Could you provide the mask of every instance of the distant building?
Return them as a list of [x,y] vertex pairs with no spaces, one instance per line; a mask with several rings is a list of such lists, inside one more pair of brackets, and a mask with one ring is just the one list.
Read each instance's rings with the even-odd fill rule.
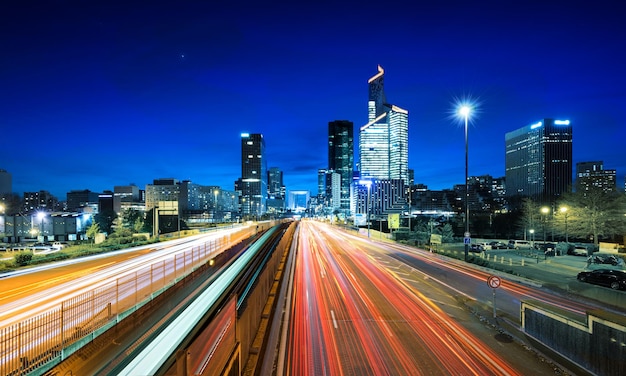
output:
[[78,209],[91,205],[97,205],[99,201],[99,197],[100,193],[94,192],[87,189],[83,190],[74,190],[67,192],[66,197],[66,210],[72,212],[80,211]]
[[[59,203],[58,199],[49,192],[44,190],[37,192],[24,192],[23,197],[23,202],[22,209],[23,213],[29,213],[40,210],[47,211],[53,211],[59,209]],[[97,202],[97,195],[95,201],[93,202]]]
[[262,134],[257,134],[241,133],[241,177],[239,189],[241,190],[241,206],[243,216],[260,216],[265,212],[267,195],[267,170],[265,154],[265,142]]
[[266,212],[273,214],[279,214],[285,211],[286,202],[285,198],[286,194],[286,190],[283,181],[283,172],[277,167],[272,167],[268,169],[267,177],[268,185],[268,195],[266,205]]
[[340,175],[339,190],[340,195],[338,201],[337,196],[334,196],[333,203],[333,208],[349,211],[350,207],[350,186],[352,181],[354,166],[354,141],[353,132],[354,126],[352,122],[345,120],[336,120],[328,123],[328,169]]
[[589,162],[580,162],[576,164],[576,185],[575,187],[577,192],[583,192],[588,191],[593,188],[598,188],[605,192],[613,192],[617,190],[616,174],[616,170],[613,169],[605,170],[603,165],[603,161],[591,161]]
[[128,209],[132,209],[137,208],[138,204],[145,208],[146,207],[142,204],[141,195],[141,191],[139,187],[135,185],[131,184],[132,185],[120,186],[114,186],[113,201],[113,210],[119,215],[123,210]]
[[294,213],[304,213],[308,211],[311,198],[309,191],[289,191],[288,196],[287,208]]
[[507,197],[519,196],[524,197],[530,197],[545,202],[552,202],[571,189],[572,181],[572,126],[569,120],[556,120],[547,118],[535,123],[505,134],[505,145],[506,149],[505,160],[506,187]]

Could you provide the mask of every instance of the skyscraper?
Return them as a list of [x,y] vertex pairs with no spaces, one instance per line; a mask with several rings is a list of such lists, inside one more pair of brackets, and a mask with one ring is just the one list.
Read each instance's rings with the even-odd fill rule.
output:
[[267,165],[265,157],[265,143],[262,134],[256,134],[242,133],[241,136],[241,183],[242,215],[248,215],[259,216],[265,212],[265,208],[267,196]]
[[547,118],[535,123],[505,134],[505,161],[506,191],[508,197],[518,196],[529,197],[546,202],[552,202],[559,196],[571,189],[572,181],[572,127],[569,120],[556,120]]
[[[340,203],[334,202],[334,206],[342,210],[350,210],[350,185],[353,179],[354,157],[353,123],[346,120],[337,120],[328,123],[328,169],[340,175]],[[337,201],[335,196],[334,201]]]
[[379,179],[403,179],[405,186],[408,182],[408,111],[397,106],[388,103],[384,91],[384,69],[378,65],[378,73],[368,80],[369,89],[368,110],[368,123],[360,128],[359,149],[359,166],[362,178]]

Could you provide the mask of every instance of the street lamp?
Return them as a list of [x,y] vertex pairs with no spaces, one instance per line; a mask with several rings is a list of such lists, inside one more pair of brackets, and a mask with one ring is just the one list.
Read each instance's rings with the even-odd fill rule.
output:
[[534,247],[534,231],[535,233],[534,229],[530,229],[529,232],[530,234],[531,246]]
[[218,205],[217,201],[218,199],[218,195],[219,191],[217,189],[213,192],[215,197],[214,206],[214,221],[216,224],[217,220],[217,213]]
[[[463,118],[464,122],[465,146],[465,231],[464,238],[470,238],[469,225],[469,194],[468,171],[468,122],[469,118],[472,108],[466,104],[462,104],[458,109],[458,115]],[[465,261],[469,260],[468,259],[469,253],[469,245],[467,240],[465,240]]]
[[549,215],[550,210],[549,208],[544,206],[544,207],[541,208],[541,212],[543,215],[543,241],[545,247],[546,239],[546,220],[548,213]]
[[565,227],[565,242],[568,243],[568,208],[564,206],[560,207],[560,212],[563,213],[564,217]]

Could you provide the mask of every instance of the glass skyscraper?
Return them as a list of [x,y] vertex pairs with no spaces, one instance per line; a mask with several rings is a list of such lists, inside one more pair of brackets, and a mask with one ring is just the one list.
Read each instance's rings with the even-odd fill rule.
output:
[[345,120],[338,120],[328,123],[328,170],[340,175],[340,187],[339,185],[340,196],[339,203],[337,197],[333,197],[334,207],[339,208],[346,211],[350,209],[350,187],[353,178],[354,160],[354,149],[353,130],[354,126],[352,122]]
[[257,134],[241,133],[241,187],[241,196],[242,214],[256,216],[262,215],[265,211],[266,202],[268,189],[267,184],[268,175],[265,154],[265,143],[262,134]]
[[529,197],[548,203],[554,201],[557,197],[571,189],[572,181],[572,127],[569,120],[556,120],[547,118],[535,123],[505,134],[505,145],[506,149],[505,162],[506,192],[508,197],[518,196]]
[[384,69],[378,65],[378,73],[368,80],[369,89],[368,110],[368,123],[360,128],[359,141],[359,166],[362,179],[403,179],[405,186],[408,182],[408,111],[397,106],[387,103],[384,91]]

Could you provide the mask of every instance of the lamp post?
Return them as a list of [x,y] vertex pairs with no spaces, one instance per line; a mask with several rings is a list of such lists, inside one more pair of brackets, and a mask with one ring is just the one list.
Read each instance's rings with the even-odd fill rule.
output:
[[219,191],[217,189],[213,191],[215,199],[214,204],[214,221],[216,224],[217,220],[217,214],[218,204],[217,199],[218,201],[218,195]]
[[535,233],[534,229],[530,229],[529,231],[530,235],[531,245],[534,249],[534,231]]
[[[465,149],[465,231],[464,238],[470,238],[469,225],[469,195],[468,172],[468,124],[469,116],[471,112],[471,108],[468,104],[464,104],[459,107],[458,111],[458,115],[462,117],[464,121]],[[469,244],[467,240],[465,240],[465,261],[469,260],[468,259],[469,253]]]
[[545,247],[546,239],[546,220],[547,216],[550,211],[550,209],[549,208],[544,206],[544,207],[541,208],[541,213],[543,214],[542,219],[543,217],[543,241]]
[[564,206],[562,207],[560,207],[560,212],[563,213],[564,217],[565,227],[565,242],[568,243],[568,208]]

